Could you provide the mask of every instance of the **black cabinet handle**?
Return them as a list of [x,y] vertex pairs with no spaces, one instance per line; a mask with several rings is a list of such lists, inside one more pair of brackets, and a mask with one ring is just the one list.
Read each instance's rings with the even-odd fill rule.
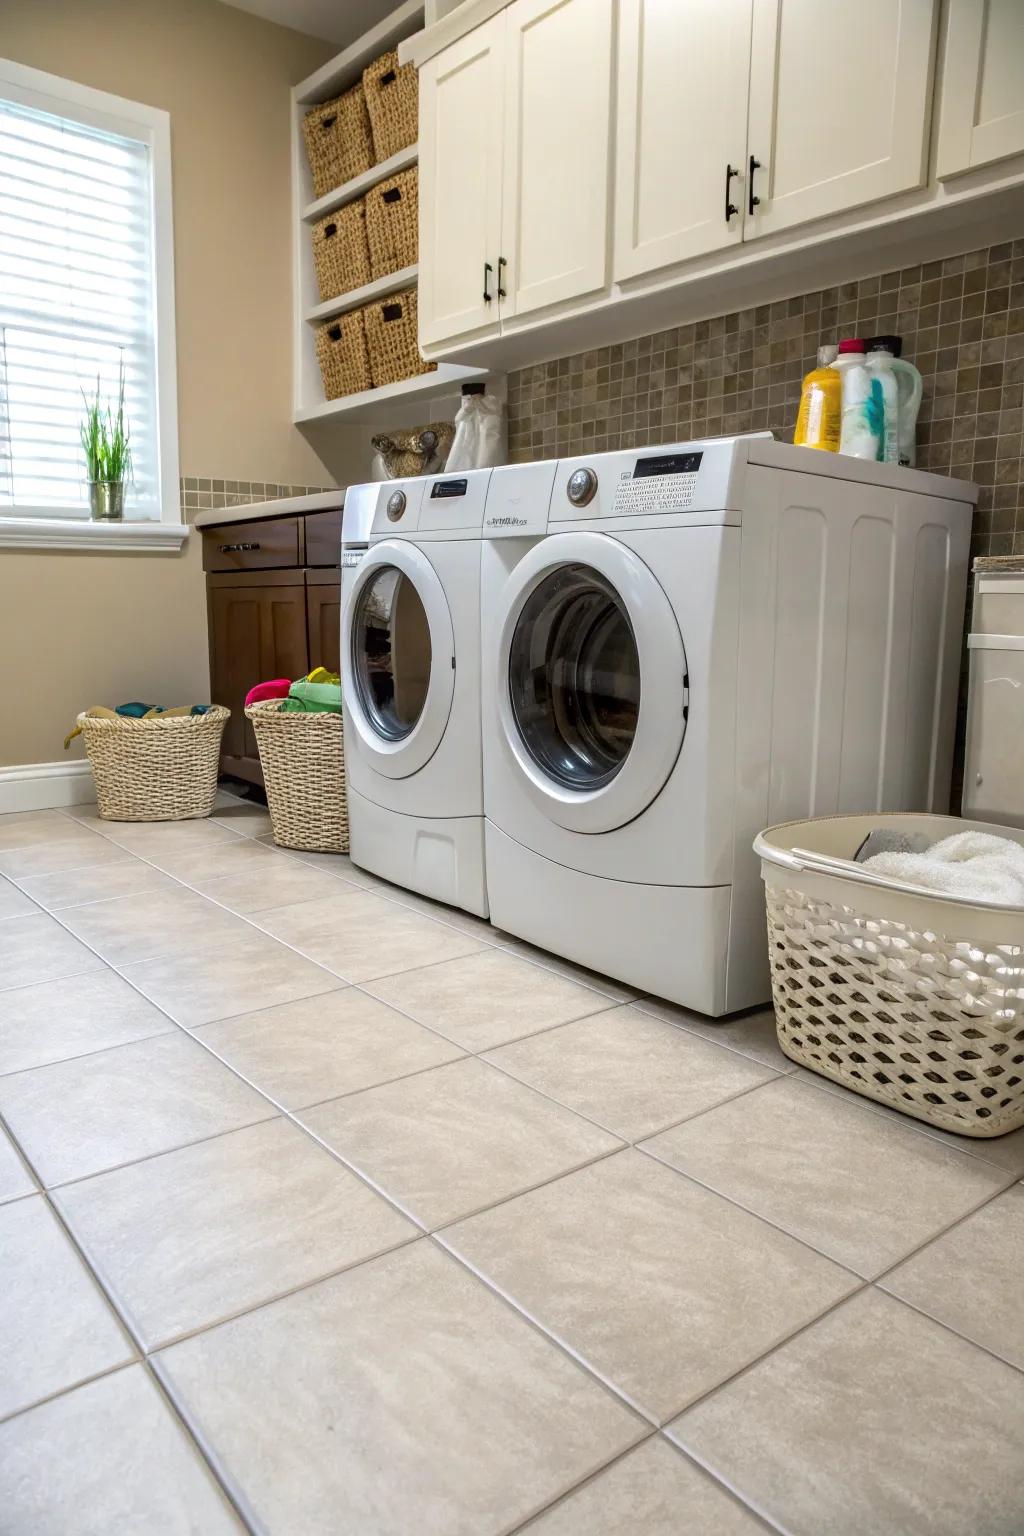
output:
[[761,199],[754,194],[754,171],[761,168],[761,162],[751,154],[749,161],[748,188],[748,210],[751,217],[754,213],[755,207],[760,204]]
[[485,261],[484,266],[483,293],[483,298],[486,303],[492,303],[492,296],[489,290],[489,277],[493,270],[492,263]]
[[261,546],[259,542],[241,542],[237,543],[221,544],[218,551],[223,554],[238,552],[246,552],[259,551]]
[[507,291],[503,284],[503,270],[507,265],[507,260],[503,257],[499,256],[499,260],[498,265],[499,269],[498,286],[498,294],[499,298],[503,298],[507,297]]
[[739,208],[730,199],[731,181],[735,176],[739,175],[739,170],[732,167],[731,163],[727,163],[725,185],[725,219],[728,224],[731,217],[739,213]]

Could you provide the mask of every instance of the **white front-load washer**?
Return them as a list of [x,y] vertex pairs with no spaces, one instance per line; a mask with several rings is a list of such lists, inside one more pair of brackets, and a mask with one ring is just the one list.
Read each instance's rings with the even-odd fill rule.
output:
[[492,923],[550,951],[708,1015],[760,1005],[770,994],[763,901],[752,839],[768,823],[832,812],[947,808],[973,487],[934,476],[810,451],[752,436],[503,468],[492,474],[485,517],[481,581],[483,665],[482,682],[487,884]]
[[483,511],[490,469],[383,483],[376,489],[376,507],[364,553],[347,546],[343,549],[341,647],[350,851],[354,863],[397,884],[484,917],[488,916],[484,867],[480,705],[480,558]]

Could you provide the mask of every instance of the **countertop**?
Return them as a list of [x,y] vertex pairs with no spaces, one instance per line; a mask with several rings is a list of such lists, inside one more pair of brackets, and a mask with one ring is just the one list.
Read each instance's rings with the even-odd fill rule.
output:
[[230,507],[199,511],[192,525],[200,529],[207,527],[273,518],[283,516],[337,509],[344,505],[344,488],[337,490],[275,500],[237,505]]

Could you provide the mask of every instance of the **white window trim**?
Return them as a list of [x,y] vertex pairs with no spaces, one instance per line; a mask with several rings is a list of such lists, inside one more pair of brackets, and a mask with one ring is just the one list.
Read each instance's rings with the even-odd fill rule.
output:
[[179,549],[191,531],[181,518],[179,466],[170,118],[167,112],[0,58],[0,96],[61,116],[73,118],[107,131],[144,140],[150,147],[153,182],[155,294],[156,315],[155,334],[160,519],[102,524],[79,518],[0,517],[0,548],[167,550]]

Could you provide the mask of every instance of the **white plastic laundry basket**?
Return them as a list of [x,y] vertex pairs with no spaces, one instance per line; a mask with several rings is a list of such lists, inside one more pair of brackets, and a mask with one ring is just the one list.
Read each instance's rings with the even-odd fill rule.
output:
[[780,1046],[789,1058],[857,1092],[951,1131],[975,1137],[994,1137],[1024,1125],[1024,908],[964,901],[928,892],[848,864],[869,832],[879,827],[927,834],[933,843],[957,831],[976,830],[1024,843],[1024,830],[936,815],[872,814],[793,822],[769,828],[754,841],[765,882],[772,980]]

